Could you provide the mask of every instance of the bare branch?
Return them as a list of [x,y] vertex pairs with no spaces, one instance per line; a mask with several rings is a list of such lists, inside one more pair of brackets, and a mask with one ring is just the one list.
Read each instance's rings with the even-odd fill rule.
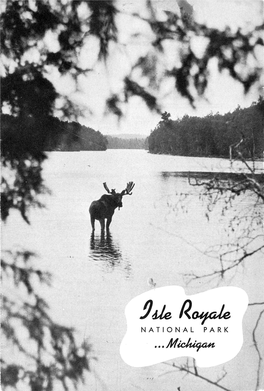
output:
[[232,263],[230,266],[224,267],[222,266],[220,270],[216,270],[210,273],[202,275],[188,274],[185,275],[191,277],[191,280],[195,280],[207,278],[211,277],[215,277],[220,276],[222,279],[226,273],[231,270],[235,268],[240,264],[247,258],[253,255],[259,251],[264,248],[264,245],[250,252],[246,253],[240,258]]
[[193,372],[190,367],[187,365],[178,365],[174,363],[170,364],[171,363],[164,363],[162,364],[167,365],[175,368],[188,374],[190,374],[208,383],[213,385],[218,388],[227,391],[231,391],[230,389],[225,387],[218,383],[227,375],[225,374],[221,377],[223,378],[216,380],[218,381],[212,380],[199,374],[194,368]]
[[262,310],[259,314],[257,321],[253,330],[252,336],[253,338],[254,346],[257,352],[258,357],[258,361],[257,376],[256,386],[255,390],[257,391],[259,389],[260,383],[260,377],[261,363],[263,359],[258,346],[256,337],[256,333],[259,323],[264,312],[264,310]]

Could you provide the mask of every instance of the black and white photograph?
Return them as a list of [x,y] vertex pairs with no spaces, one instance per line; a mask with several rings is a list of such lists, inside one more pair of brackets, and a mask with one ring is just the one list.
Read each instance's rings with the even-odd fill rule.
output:
[[1,353],[1,387],[5,391],[264,391],[264,125],[264,0],[1,0],[1,264],[2,286]]

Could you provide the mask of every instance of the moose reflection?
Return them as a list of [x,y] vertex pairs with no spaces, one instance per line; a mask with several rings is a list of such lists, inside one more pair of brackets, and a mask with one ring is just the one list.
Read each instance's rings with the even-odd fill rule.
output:
[[122,254],[118,244],[117,241],[114,241],[110,233],[111,232],[107,232],[106,237],[102,232],[101,236],[95,236],[93,232],[91,236],[90,245],[91,253],[93,260],[106,260],[112,263],[111,265],[113,266],[122,260]]
[[110,194],[105,194],[98,200],[92,202],[89,209],[92,228],[93,232],[95,228],[95,220],[99,221],[101,225],[101,232],[104,232],[105,226],[105,218],[106,220],[106,228],[108,231],[112,220],[112,217],[117,207],[120,208],[123,206],[122,201],[122,197],[125,195],[132,195],[132,191],[135,185],[133,182],[128,182],[127,186],[125,190],[121,191],[121,193],[116,193],[115,188],[110,191],[105,181],[103,185],[106,190]]
[[93,230],[91,235],[90,244],[90,254],[89,258],[93,261],[97,263],[104,271],[112,271],[115,269],[122,270],[120,271],[125,272],[126,278],[130,277],[132,271],[131,264],[128,258],[122,252],[119,244],[117,240],[113,238],[110,232],[108,230],[106,233],[102,232],[96,235]]

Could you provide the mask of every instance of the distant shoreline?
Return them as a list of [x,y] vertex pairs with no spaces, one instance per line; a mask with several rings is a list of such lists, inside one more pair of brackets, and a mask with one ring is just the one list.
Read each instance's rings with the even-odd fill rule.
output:
[[[147,149],[141,148],[108,148],[104,150],[83,150],[85,149],[79,150],[58,150],[60,149],[49,150],[43,151],[46,152],[105,152],[108,150],[135,150],[146,151],[146,153],[148,153],[152,155],[163,156],[170,156],[188,158],[202,158],[215,159],[219,159],[230,160],[230,156],[205,155],[178,155],[166,153],[155,153],[151,152]],[[261,157],[256,157],[253,162],[263,162],[264,164],[264,159]],[[240,160],[234,159],[233,162],[236,162]],[[251,162],[251,160],[247,158],[247,162]]]

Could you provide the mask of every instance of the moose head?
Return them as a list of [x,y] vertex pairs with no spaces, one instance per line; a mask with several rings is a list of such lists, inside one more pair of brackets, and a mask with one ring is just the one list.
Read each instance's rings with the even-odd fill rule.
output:
[[106,220],[106,229],[108,230],[112,220],[112,217],[114,213],[116,208],[120,208],[123,206],[122,201],[123,196],[128,195],[132,195],[132,191],[135,185],[133,182],[128,182],[126,188],[118,194],[114,188],[110,191],[105,181],[103,185],[108,194],[102,195],[100,199],[92,202],[89,209],[92,228],[93,232],[95,228],[95,220],[99,221],[101,225],[101,231],[103,232],[105,228],[105,218]]

